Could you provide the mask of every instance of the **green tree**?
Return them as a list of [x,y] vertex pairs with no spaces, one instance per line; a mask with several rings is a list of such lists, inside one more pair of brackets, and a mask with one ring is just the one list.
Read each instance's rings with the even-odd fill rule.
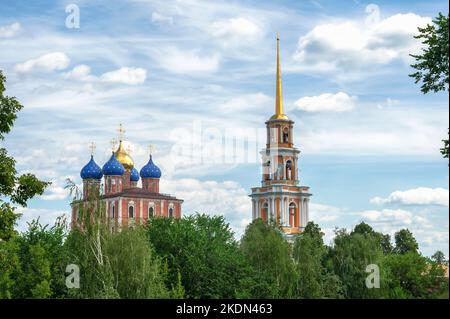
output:
[[167,287],[177,290],[181,276],[181,283],[184,288],[186,297],[191,298],[233,298],[245,296],[247,282],[243,280],[249,270],[243,255],[240,251],[231,229],[222,216],[210,216],[203,214],[197,214],[179,219],[152,217],[148,222],[148,236],[158,255],[166,260],[168,267]]
[[[343,285],[344,294],[346,298],[381,298],[386,296],[389,278],[387,268],[383,267],[384,254],[379,243],[374,235],[366,232],[365,233],[355,232],[348,233],[345,229],[339,229],[335,231],[334,245],[330,250],[329,256],[333,265],[334,271],[339,277]],[[369,289],[366,285],[366,279],[369,274],[366,271],[368,265],[376,265],[380,271],[380,289]],[[361,229],[366,227],[358,227]]]
[[[105,242],[105,256],[110,264],[114,280],[114,284],[120,297],[123,298],[169,298],[169,293],[165,286],[165,273],[163,270],[161,262],[149,242],[145,231],[141,225],[136,227],[123,229],[119,232],[113,233],[109,240]],[[176,287],[179,293],[180,287]]]
[[448,263],[447,262],[445,258],[445,254],[441,251],[437,250],[431,257],[431,259],[436,263],[440,265],[444,265]]
[[376,232],[371,226],[364,222],[359,223],[361,224],[356,225],[352,232],[352,234],[358,233],[364,235],[373,237],[375,240],[380,246],[384,254],[388,254],[392,252],[393,248],[391,243],[391,239],[389,234],[383,234],[379,232]]
[[444,272],[442,268],[428,259],[413,251],[409,251],[402,254],[392,254],[386,257],[385,265],[391,273],[390,294],[390,298],[436,298],[442,294],[448,287],[448,281],[444,276]]
[[[20,216],[13,205],[26,206],[27,201],[36,195],[41,195],[48,183],[41,181],[31,174],[25,174],[19,175],[16,170],[14,158],[8,156],[6,148],[0,147],[0,236],[0,240],[8,240],[15,235],[14,227],[17,220]],[[6,134],[10,132],[19,112],[23,107],[15,97],[4,96],[6,87],[5,86],[6,78],[0,69],[0,141],[4,140]]]
[[404,254],[408,252],[417,253],[418,253],[418,244],[412,233],[407,229],[403,229],[398,232],[395,233],[395,247],[394,251],[399,254]]
[[295,271],[291,254],[291,248],[288,242],[284,238],[280,229],[275,224],[267,223],[260,219],[256,219],[252,223],[248,225],[244,234],[241,240],[241,248],[244,254],[255,271],[255,285],[251,293],[251,297],[256,298],[291,298],[295,296],[295,288],[294,284],[296,279]]
[[[415,83],[422,81],[421,91],[425,94],[431,91],[436,92],[445,90],[449,91],[449,15],[445,16],[440,13],[433,21],[432,25],[428,24],[425,28],[418,28],[419,34],[414,38],[421,39],[425,47],[420,55],[411,55],[417,62],[411,66],[417,71],[409,75],[409,76],[415,79]],[[449,138],[443,140],[444,146],[441,150],[442,155],[447,159],[449,154]]]
[[13,278],[12,279],[12,274],[20,268],[20,263],[18,255],[18,248],[16,243],[13,239],[8,241],[0,241],[0,299],[8,299],[13,297],[13,290],[15,282]]
[[63,218],[59,218],[53,226],[49,228],[48,225],[42,226],[37,219],[28,224],[28,230],[24,233],[16,236],[12,241],[15,243],[19,266],[12,272],[11,277],[14,281],[13,294],[13,298],[36,298],[63,297],[65,289],[64,286],[64,272],[65,268],[64,257],[64,240],[66,236],[67,227]]
[[327,271],[323,264],[327,252],[327,248],[323,242],[323,234],[319,226],[313,222],[309,222],[305,228],[304,232],[299,235],[296,239],[293,250],[293,256],[295,264],[297,279],[296,295],[301,298],[338,298],[341,294],[341,284],[338,277],[334,273]]
[[66,264],[77,264],[80,270],[80,289],[71,289],[68,293],[70,297],[81,298],[165,298],[169,297],[169,293],[164,284],[166,273],[161,261],[155,254],[153,249],[147,239],[146,232],[139,226],[122,228],[118,231],[113,231],[111,221],[106,217],[103,202],[98,198],[99,192],[91,192],[89,201],[85,202],[76,201],[73,205],[78,205],[79,211],[79,222],[81,226],[74,229],[68,237],[65,244],[68,253]]

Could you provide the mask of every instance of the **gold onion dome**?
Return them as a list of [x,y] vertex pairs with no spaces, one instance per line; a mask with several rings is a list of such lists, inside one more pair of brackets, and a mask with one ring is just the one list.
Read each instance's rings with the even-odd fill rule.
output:
[[118,161],[122,164],[125,169],[131,171],[131,170],[134,166],[134,162],[130,155],[124,149],[122,141],[120,141],[119,146],[116,152],[114,153]]

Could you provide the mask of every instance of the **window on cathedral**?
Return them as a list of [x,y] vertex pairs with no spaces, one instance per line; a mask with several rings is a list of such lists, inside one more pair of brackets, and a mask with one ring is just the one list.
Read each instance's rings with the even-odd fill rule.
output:
[[111,212],[111,217],[114,218],[115,218],[115,207],[116,206],[112,205]]
[[287,126],[285,129],[284,127],[283,134],[283,143],[289,143],[289,134]]
[[267,202],[263,204],[263,206],[262,219],[266,221],[268,219],[269,211],[268,203]]
[[148,210],[148,216],[149,218],[154,217],[154,207],[152,206],[150,206]]
[[290,160],[289,159],[286,163],[286,179],[291,180],[292,178],[292,161]]
[[172,218],[173,216],[173,209],[171,206],[169,209],[169,217]]
[[129,206],[128,211],[128,217],[130,218],[134,218],[134,208],[133,206]]
[[289,206],[289,226],[293,226],[295,222],[295,207],[296,209],[295,203],[290,203]]

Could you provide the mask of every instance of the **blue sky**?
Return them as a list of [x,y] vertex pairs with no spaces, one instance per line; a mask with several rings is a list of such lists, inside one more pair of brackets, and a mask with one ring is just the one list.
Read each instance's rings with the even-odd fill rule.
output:
[[[260,184],[259,159],[256,154],[264,145],[264,122],[273,114],[275,83],[275,34],[280,32],[285,112],[295,121],[295,145],[300,148],[300,179],[314,194],[311,206],[312,217],[323,229],[329,243],[335,226],[350,228],[364,219],[378,230],[391,233],[406,227],[414,232],[424,253],[429,255],[439,248],[448,255],[448,162],[441,158],[439,149],[448,127],[448,92],[422,95],[418,86],[407,75],[411,73],[409,53],[420,52],[421,46],[413,37],[417,27],[425,25],[439,12],[448,13],[447,1],[320,1],[164,1],[160,0],[86,1],[0,1],[0,67],[8,75],[7,94],[16,96],[25,106],[4,144],[15,158],[20,172],[32,172],[53,183],[43,196],[31,201],[18,226],[22,230],[29,220],[38,216],[46,223],[69,211],[69,199],[63,187],[65,178],[70,177],[80,183],[79,171],[89,159],[88,144],[93,140],[97,145],[95,160],[102,166],[111,152],[109,141],[117,135],[116,129],[121,122],[126,129],[125,138],[138,169],[146,163],[148,144],[155,144],[154,160],[162,169],[161,191],[184,199],[184,214],[196,211],[225,215],[239,238],[251,218],[250,187]],[[80,12],[80,28],[67,28],[66,6],[76,4]],[[234,138],[236,149],[226,147]]]

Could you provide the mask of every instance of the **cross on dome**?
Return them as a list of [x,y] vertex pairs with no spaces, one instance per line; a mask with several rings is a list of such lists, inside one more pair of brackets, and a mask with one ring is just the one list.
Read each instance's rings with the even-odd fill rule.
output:
[[110,143],[112,147],[112,151],[115,151],[116,149],[117,141],[114,137],[110,142]]
[[123,127],[123,126],[120,122],[119,127],[117,130],[119,134],[119,140],[122,141],[124,136],[125,130]]
[[91,142],[89,145],[89,147],[91,155],[94,155],[96,148],[96,146],[94,142]]

